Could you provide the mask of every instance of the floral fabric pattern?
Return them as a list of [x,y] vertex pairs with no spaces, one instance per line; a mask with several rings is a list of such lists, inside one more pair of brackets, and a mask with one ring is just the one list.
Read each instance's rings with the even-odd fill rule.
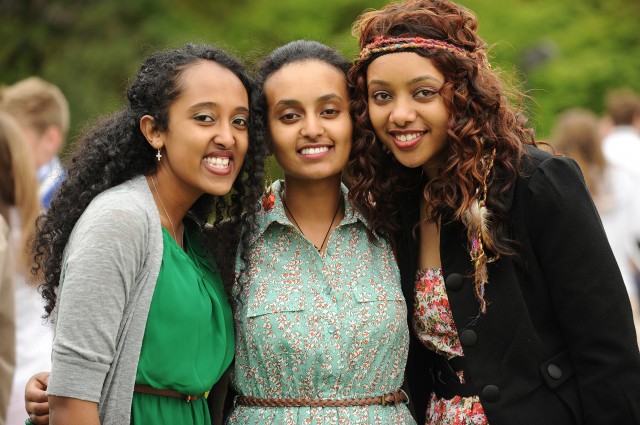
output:
[[[448,301],[441,268],[430,268],[417,271],[415,290],[413,328],[419,340],[429,349],[448,358],[464,356]],[[488,425],[488,421],[478,397],[479,396],[465,397],[456,396],[449,400],[438,398],[435,394],[431,394],[426,415],[427,419],[426,425]],[[464,384],[464,377],[462,371],[458,372],[460,382]]]
[[[322,256],[299,230],[287,220],[280,198],[281,183],[276,181],[274,188],[277,198],[273,208],[261,213],[246,268],[238,261],[235,288],[236,357],[231,382],[239,394],[261,398],[286,398],[341,399],[383,395],[401,389],[408,350],[409,335],[406,317],[407,311],[401,289],[399,271],[389,244],[369,233],[363,218],[350,208],[344,186],[345,217],[329,238],[325,252]],[[229,419],[228,424],[334,424],[339,425],[374,424],[415,424],[405,404],[392,406],[322,407],[260,407],[236,406]]]

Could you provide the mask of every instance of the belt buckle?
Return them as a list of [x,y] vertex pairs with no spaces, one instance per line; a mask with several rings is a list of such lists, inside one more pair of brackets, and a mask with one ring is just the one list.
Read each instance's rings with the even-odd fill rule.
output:
[[403,390],[405,389],[400,389],[400,392],[404,394],[405,398],[404,404],[407,405],[411,402],[410,401],[408,394]]
[[380,396],[381,401],[380,403],[382,406],[386,406],[387,404],[386,398],[385,398],[387,394],[384,394]]

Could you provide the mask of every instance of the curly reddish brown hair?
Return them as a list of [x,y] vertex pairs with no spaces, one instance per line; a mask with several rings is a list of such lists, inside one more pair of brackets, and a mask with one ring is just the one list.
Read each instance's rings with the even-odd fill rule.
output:
[[[381,9],[363,13],[354,23],[353,34],[358,37],[360,50],[380,36],[393,37],[417,37],[444,41],[472,53],[468,57],[453,54],[445,49],[431,48],[406,49],[431,60],[445,78],[440,94],[449,112],[448,125],[448,139],[443,154],[443,163],[438,176],[428,181],[420,168],[410,169],[403,166],[389,153],[383,149],[382,143],[378,140],[368,116],[367,68],[370,63],[385,52],[355,62],[347,78],[354,91],[353,110],[355,120],[354,139],[348,173],[354,181],[349,191],[353,202],[369,220],[373,231],[393,237],[401,230],[400,211],[423,195],[431,205],[430,218],[438,222],[444,217],[463,219],[465,213],[478,198],[486,175],[488,184],[487,205],[492,214],[488,241],[495,254],[511,254],[504,227],[507,212],[498,195],[508,191],[516,177],[519,163],[525,151],[525,145],[536,145],[532,131],[525,126],[526,120],[507,98],[514,94],[520,99],[518,92],[509,93],[496,71],[491,69],[486,61],[486,44],[477,33],[478,23],[476,17],[468,10],[452,2],[444,0],[407,0],[399,3],[392,3]],[[489,174],[486,163],[495,148],[494,166]]]

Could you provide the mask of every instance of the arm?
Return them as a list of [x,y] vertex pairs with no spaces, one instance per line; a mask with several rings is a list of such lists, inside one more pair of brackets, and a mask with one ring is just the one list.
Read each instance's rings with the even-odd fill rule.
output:
[[49,425],[49,407],[48,398],[46,394],[49,378],[49,372],[40,372],[29,379],[25,388],[25,409],[31,421],[36,425]]
[[585,424],[630,423],[631,418],[640,418],[640,359],[626,290],[599,218],[576,163],[566,158],[552,158],[543,162],[530,180],[526,203],[528,212],[527,227],[537,259],[542,269],[564,340],[574,364],[584,416]]
[[[145,261],[147,229],[148,223],[144,211],[132,197],[117,194],[94,200],[77,223],[66,247],[62,270],[60,294],[56,308],[56,328],[52,354],[52,369],[47,395],[76,399],[96,403],[104,401],[103,386],[110,370],[117,350],[118,339],[123,323],[123,316],[138,274]],[[71,403],[60,403],[62,410],[78,407],[85,411],[81,404]]]
[[100,425],[100,421],[98,417],[98,412],[97,403],[72,398],[52,396],[50,399],[50,423],[53,425],[57,424],[70,425]]

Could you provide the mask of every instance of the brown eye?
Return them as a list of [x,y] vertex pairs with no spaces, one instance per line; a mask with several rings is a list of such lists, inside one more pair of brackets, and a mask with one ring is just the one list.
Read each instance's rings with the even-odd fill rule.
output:
[[385,102],[391,100],[392,96],[388,93],[383,91],[377,91],[379,92],[374,92],[371,97],[376,101],[381,102]]
[[215,118],[209,115],[205,114],[198,114],[194,116],[194,118],[196,121],[205,122],[215,122]]
[[421,99],[429,98],[433,96],[438,94],[438,91],[431,89],[421,89],[415,92],[414,96],[417,98],[423,98]]

